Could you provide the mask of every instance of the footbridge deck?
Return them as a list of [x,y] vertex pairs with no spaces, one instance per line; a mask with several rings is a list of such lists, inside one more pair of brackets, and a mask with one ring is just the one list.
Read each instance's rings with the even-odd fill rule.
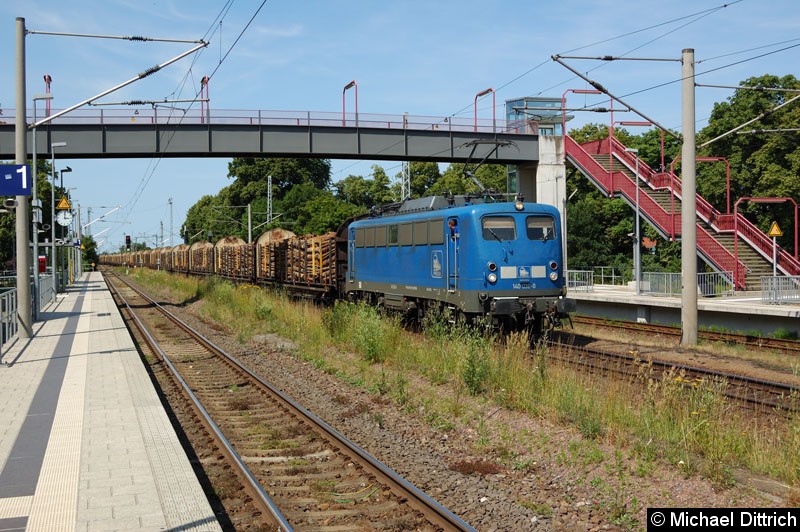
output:
[[[347,114],[299,111],[229,110],[213,110],[210,114],[197,110],[170,112],[160,109],[109,109],[96,107],[73,111],[37,129],[38,154],[49,154],[51,142],[67,142],[66,146],[58,149],[58,157],[75,158],[209,157],[307,157],[341,159],[408,160],[447,162],[464,162],[470,157],[479,160],[488,155],[487,162],[509,164],[539,161],[538,135],[528,134],[524,122],[509,122],[501,120],[476,120],[454,117],[433,117],[402,115]],[[14,110],[5,109],[0,119],[0,159],[13,160],[15,156]],[[501,146],[479,141],[492,140],[504,141]],[[28,150],[32,145],[32,132],[28,131]],[[28,111],[26,123],[32,123],[32,112]]]

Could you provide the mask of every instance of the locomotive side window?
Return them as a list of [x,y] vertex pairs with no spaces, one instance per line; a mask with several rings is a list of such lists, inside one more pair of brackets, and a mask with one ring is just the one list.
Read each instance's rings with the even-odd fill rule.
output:
[[399,228],[397,224],[393,224],[388,226],[387,225],[388,233],[388,245],[393,246],[397,245],[399,241]]
[[414,245],[424,245],[428,244],[428,233],[427,222],[423,221],[424,222],[414,222]]
[[367,227],[365,230],[365,247],[375,247],[375,227]]
[[361,248],[365,247],[365,229],[363,228],[359,228],[356,230],[355,243],[355,244],[357,248]]
[[549,216],[529,216],[526,220],[526,230],[528,239],[533,240],[551,240],[555,239],[555,220]]
[[380,226],[375,228],[375,247],[382,247],[386,246],[386,226]]
[[487,216],[482,219],[482,232],[484,240],[490,240],[507,241],[516,239],[516,228],[514,218],[509,216]]
[[438,219],[436,220],[431,220],[429,224],[429,228],[428,239],[430,244],[440,244],[444,243],[444,219]]
[[399,228],[399,241],[400,245],[405,246],[412,245],[413,241],[413,227],[411,223],[407,223],[405,224],[401,224]]

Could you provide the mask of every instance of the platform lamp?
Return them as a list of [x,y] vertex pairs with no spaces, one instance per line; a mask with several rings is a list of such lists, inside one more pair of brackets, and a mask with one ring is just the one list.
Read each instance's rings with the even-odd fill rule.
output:
[[490,93],[492,94],[493,127],[493,132],[496,132],[496,94],[494,89],[491,87],[477,93],[474,98],[474,103],[473,107],[474,111],[474,131],[477,132],[478,131],[477,118],[477,100],[482,97]]
[[358,127],[358,86],[356,80],[353,80],[344,86],[342,93],[342,126],[345,127],[346,125],[345,100],[345,92],[351,88],[355,88],[355,126]]
[[52,100],[53,94],[38,94],[33,96],[32,152],[32,180],[31,184],[33,221],[32,220],[33,268],[34,292],[33,319],[37,320],[40,310],[40,284],[38,262],[39,248],[38,229],[38,225],[41,221],[41,209],[39,205],[37,186],[37,179],[38,175],[37,166],[37,133],[36,129],[37,115],[37,107],[36,102],[40,100]]
[[[55,197],[56,176],[55,161],[55,148],[60,147],[66,147],[67,143],[65,142],[55,142],[51,144],[51,166],[52,176],[51,199],[51,271],[54,277],[54,283],[56,287],[59,286],[58,279],[56,275],[56,262],[55,215],[56,208]],[[63,176],[62,178],[62,185],[63,183]]]
[[640,295],[641,260],[640,247],[640,227],[639,192],[639,162],[638,149],[632,148],[625,148],[625,152],[634,154],[635,158],[635,210],[634,247],[634,282],[636,296]]

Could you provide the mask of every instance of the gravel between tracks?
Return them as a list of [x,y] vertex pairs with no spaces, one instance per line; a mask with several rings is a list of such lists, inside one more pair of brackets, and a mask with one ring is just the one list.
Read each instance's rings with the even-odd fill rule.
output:
[[[211,324],[198,317],[196,302],[187,307],[170,307],[176,314],[317,415],[481,531],[645,529],[646,507],[743,507],[784,506],[785,501],[741,485],[724,489],[696,476],[687,476],[678,468],[655,461],[645,474],[637,473],[636,463],[624,448],[619,454],[611,441],[587,442],[576,428],[478,403],[476,408],[485,410],[481,429],[458,422],[453,430],[439,432],[426,423],[423,411],[408,412],[376,394],[351,385],[293,356],[293,343],[270,334],[243,346],[219,324]],[[523,466],[516,470],[492,467],[497,463],[490,446],[478,445],[479,439],[488,437],[516,456]],[[485,474],[456,472],[457,464],[475,464],[485,462]],[[434,386],[420,380],[408,384],[411,395],[415,386]],[[525,446],[516,436],[526,433]],[[168,301],[168,295],[161,293],[161,301]]]

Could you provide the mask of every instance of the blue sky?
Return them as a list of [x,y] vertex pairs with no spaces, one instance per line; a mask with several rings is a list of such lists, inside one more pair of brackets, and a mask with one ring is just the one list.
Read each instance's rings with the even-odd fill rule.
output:
[[[736,85],[745,78],[767,74],[800,76],[800,4],[795,0],[746,0],[725,2],[718,0],[564,0],[557,2],[510,0],[306,1],[268,0],[234,47],[230,49],[261,3],[256,0],[5,0],[0,3],[1,72],[14,73],[14,18],[25,17],[28,30],[56,32],[210,40],[208,48],[100,101],[110,102],[194,97],[202,77],[215,71],[209,86],[212,113],[225,109],[341,112],[342,89],[351,79],[358,81],[360,113],[472,117],[474,95],[490,86],[496,89],[499,118],[504,99],[522,96],[559,96],[569,88],[586,88],[586,84],[549,58],[552,54],[678,58],[683,48],[695,48],[698,73],[718,69],[697,78],[700,84]],[[169,197],[173,197],[174,244],[188,208],[205,194],[214,194],[231,182],[227,175],[227,159],[56,160],[58,169],[70,165],[74,172],[65,175],[65,186],[78,188],[71,193],[84,210],[90,206],[94,217],[120,204],[124,208],[91,227],[93,234],[108,228],[103,249],[117,249],[127,233],[137,237],[169,233]],[[27,37],[27,97],[44,92],[43,74],[52,75],[53,109],[68,107],[113,86],[188,49],[189,45],[31,35]],[[668,128],[681,129],[680,83],[644,90],[680,78],[680,63],[567,61]],[[697,129],[704,127],[714,102],[730,97],[730,90],[697,88]],[[333,182],[353,174],[369,176],[372,161],[333,161]],[[0,106],[14,107],[14,80],[8,75],[0,85]],[[579,112],[569,126],[608,121],[608,115]],[[599,102],[596,96],[570,95],[568,108]],[[477,107],[480,118],[491,118],[491,98],[483,98]],[[399,163],[381,163],[392,177],[399,172]],[[213,21],[227,7],[221,26]],[[637,119],[626,114],[614,119]]]

